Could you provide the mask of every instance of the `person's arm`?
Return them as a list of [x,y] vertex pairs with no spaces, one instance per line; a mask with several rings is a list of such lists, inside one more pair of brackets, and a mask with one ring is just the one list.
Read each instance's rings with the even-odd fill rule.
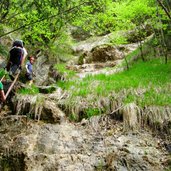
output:
[[0,90],[0,96],[3,103],[6,99],[6,97],[4,91],[5,90]]
[[28,73],[30,73],[29,68],[28,61],[25,66],[27,74]]
[[3,89],[3,85],[1,81],[0,84],[0,97],[3,103],[6,99],[6,97]]
[[32,73],[31,69],[31,65],[30,62],[27,62],[25,66],[26,66],[27,73],[31,74]]
[[26,50],[24,46],[23,48],[24,56],[23,54],[24,58],[25,59],[28,54],[27,50]]

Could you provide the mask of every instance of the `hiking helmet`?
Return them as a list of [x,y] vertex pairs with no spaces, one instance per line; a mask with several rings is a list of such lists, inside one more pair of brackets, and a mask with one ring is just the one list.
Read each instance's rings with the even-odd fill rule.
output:
[[14,41],[12,46],[15,47],[13,46],[18,46],[22,48],[23,48],[23,41],[21,40],[16,40]]

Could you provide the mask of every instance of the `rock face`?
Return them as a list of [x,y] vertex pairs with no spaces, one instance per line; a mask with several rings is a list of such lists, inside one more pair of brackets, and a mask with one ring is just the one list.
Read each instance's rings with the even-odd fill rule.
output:
[[35,63],[34,66],[34,70],[36,77],[34,78],[36,86],[37,85],[48,85],[48,76],[50,65],[47,63],[48,59],[46,56],[41,56],[37,58]]
[[155,171],[163,170],[164,165],[160,164],[165,162],[166,158],[164,151],[159,150],[160,145],[159,141],[150,134],[144,131],[136,134],[124,134],[122,131],[122,124],[113,120],[109,116],[98,117],[92,117],[91,119],[81,123],[75,124],[64,122],[60,124],[54,124],[36,123],[30,120],[25,117],[16,115],[16,116],[1,118],[0,123],[0,170],[5,171],[5,170],[30,171],[97,171],[101,170],[105,171],[112,170],[136,170],[141,171],[148,170],[146,171],[157,170]]
[[123,57],[123,53],[120,51],[114,46],[106,45],[102,45],[104,46],[99,46],[92,49],[91,53],[92,57],[92,62],[106,62],[108,61],[122,59]]

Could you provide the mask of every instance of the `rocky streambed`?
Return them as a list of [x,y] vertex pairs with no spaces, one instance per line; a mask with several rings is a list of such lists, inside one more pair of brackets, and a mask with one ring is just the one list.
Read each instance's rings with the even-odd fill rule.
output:
[[4,171],[8,170],[9,171],[110,171],[134,170],[141,171],[139,170],[150,171],[155,170],[161,171],[168,167],[169,155],[165,148],[163,147],[162,140],[154,136],[151,132],[144,129],[140,131],[123,131],[123,122],[112,119],[112,116],[99,116],[93,117],[89,120],[83,120],[79,123],[71,123],[65,119],[60,122],[55,124],[45,123],[41,121],[34,121],[25,116],[15,115],[5,116],[0,118],[0,170]]

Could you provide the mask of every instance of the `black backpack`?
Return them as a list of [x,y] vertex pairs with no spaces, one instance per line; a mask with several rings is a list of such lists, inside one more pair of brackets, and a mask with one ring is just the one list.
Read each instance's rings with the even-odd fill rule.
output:
[[22,58],[24,54],[24,52],[22,48],[20,47],[15,46],[10,50],[9,54],[10,52],[10,62],[13,64],[15,64],[19,66],[21,63]]

